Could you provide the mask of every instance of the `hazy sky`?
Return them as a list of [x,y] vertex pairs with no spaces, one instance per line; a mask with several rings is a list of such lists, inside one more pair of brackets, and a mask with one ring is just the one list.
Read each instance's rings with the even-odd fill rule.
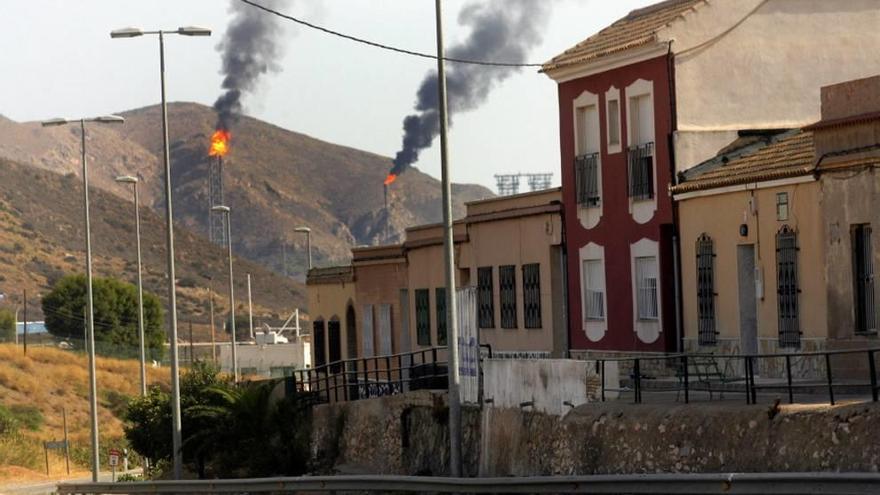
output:
[[[158,42],[154,37],[110,40],[109,30],[130,26],[171,29],[188,24],[213,28],[212,38],[167,37],[166,45],[168,100],[212,104],[220,92],[220,58],[216,48],[229,20],[229,0],[4,0],[4,22],[0,35],[0,114],[19,122],[60,116],[77,117],[121,111],[153,104],[159,101]],[[392,157],[400,147],[402,118],[412,111],[416,89],[427,72],[436,66],[433,62],[360,45],[282,21],[287,27],[283,36],[284,55],[278,62],[283,72],[266,76],[256,95],[245,100],[247,114],[285,128],[332,142]],[[555,184],[559,181],[558,119],[555,82],[531,69],[525,69],[496,89],[482,108],[456,117],[450,136],[452,175],[457,182],[477,182],[495,189],[494,173],[553,172]],[[434,52],[434,0],[289,0],[287,13],[357,36],[418,51]],[[655,2],[651,0],[535,0],[555,3],[543,44],[532,51],[529,62],[544,61],[635,9]],[[447,47],[468,34],[456,24],[458,12],[469,0],[444,1]],[[424,152],[417,168],[439,177],[439,154],[436,147]],[[174,121],[169,124],[173,140]]]

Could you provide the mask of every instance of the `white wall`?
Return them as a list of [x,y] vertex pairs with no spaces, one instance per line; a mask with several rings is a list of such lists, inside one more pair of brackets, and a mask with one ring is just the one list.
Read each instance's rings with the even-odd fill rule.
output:
[[[258,374],[265,376],[270,376],[271,368],[290,367],[300,370],[311,366],[310,353],[310,344],[306,342],[283,344],[261,345],[238,344],[237,353],[239,370],[246,368],[256,368]],[[219,345],[220,353],[219,360],[222,372],[232,373],[231,349],[230,345]]]
[[[528,409],[554,414],[563,415],[572,409],[563,403],[567,401],[575,406],[600,400],[599,391],[599,375],[594,361],[562,360],[540,360],[488,359],[483,361],[483,394],[484,400],[492,399],[491,406],[505,408],[519,408],[522,402],[534,401],[534,406]],[[606,389],[620,389],[617,362],[606,362],[605,379]],[[607,391],[606,400],[617,398],[617,392]]]
[[[723,130],[789,128],[801,127],[820,120],[820,88],[825,85],[880,74],[880,58],[876,55],[880,40],[880,2],[872,0],[714,0],[701,5],[659,34],[663,41],[673,40],[678,129],[683,134]],[[713,156],[720,135],[707,135],[713,146],[700,146],[698,135],[676,140],[687,147],[676,146],[677,170],[683,170]]]

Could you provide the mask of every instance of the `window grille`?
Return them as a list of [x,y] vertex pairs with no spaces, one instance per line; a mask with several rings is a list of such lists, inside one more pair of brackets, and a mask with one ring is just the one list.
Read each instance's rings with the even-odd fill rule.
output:
[[637,302],[638,318],[641,320],[655,320],[659,318],[658,292],[658,276],[657,259],[654,255],[649,257],[636,257],[635,262],[637,289]]
[[854,292],[854,306],[856,314],[856,333],[869,333],[876,332],[876,312],[873,275],[872,244],[871,236],[872,230],[869,224],[853,226],[852,233]]
[[640,200],[652,199],[654,195],[653,159],[654,155],[654,142],[629,147],[627,154],[628,154],[629,196],[633,199]]
[[501,327],[507,329],[513,329],[517,328],[516,293],[515,265],[499,266],[500,303],[501,305]]
[[494,318],[493,267],[480,267],[478,270],[478,305],[479,327],[482,328],[490,329],[495,327]]
[[696,243],[698,326],[698,341],[700,345],[716,345],[717,339],[715,312],[714,263],[715,258],[713,241],[707,234],[701,234]]
[[417,341],[418,345],[427,346],[431,346],[430,312],[429,289],[417,289],[414,294],[415,298],[416,327],[417,333]]
[[540,280],[540,264],[536,264],[522,265],[524,321],[525,328],[530,329],[537,329],[542,327],[541,299]]
[[435,288],[435,303],[437,327],[438,345],[442,346],[447,344],[447,315],[446,292],[446,288]]
[[601,260],[585,260],[583,263],[583,277],[585,313],[588,320],[605,320],[605,286],[604,267]]
[[785,225],[776,235],[777,267],[778,321],[779,347],[799,347],[801,338],[799,323],[799,292],[797,271],[798,267],[797,261],[798,257],[797,233]]
[[600,205],[599,182],[598,168],[599,166],[599,153],[592,153],[576,157],[575,164],[577,205],[581,206],[594,207]]
[[315,359],[314,367],[318,367],[326,364],[325,341],[325,323],[322,319],[317,321],[313,322],[313,336],[315,351],[314,353]]

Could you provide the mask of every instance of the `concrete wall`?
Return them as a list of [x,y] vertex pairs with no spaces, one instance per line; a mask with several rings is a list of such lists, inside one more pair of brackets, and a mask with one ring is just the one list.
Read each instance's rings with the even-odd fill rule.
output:
[[716,131],[763,128],[796,128],[818,121],[820,117],[820,88],[826,85],[880,73],[880,60],[876,57],[875,48],[880,42],[880,5],[874,0],[725,0],[704,3],[660,33],[661,41],[674,40],[677,126],[676,153],[678,170],[684,170],[712,156],[718,151]]
[[[570,360],[541,360],[485,359],[483,363],[483,392],[484,400],[491,400],[491,407],[500,408],[520,408],[524,402],[533,402],[529,409],[556,415],[563,415],[569,412],[572,408],[588,402],[596,402],[601,400],[601,378],[595,362]],[[620,383],[616,362],[607,362],[605,372],[606,389],[620,389]],[[615,399],[618,394],[610,391],[605,394],[607,400]]]
[[[311,366],[311,346],[309,342],[301,342],[297,343],[264,345],[237,345],[237,352],[238,365],[243,375],[252,373],[267,377],[277,377],[286,376],[285,373],[292,370],[300,370]],[[232,373],[232,367],[231,346],[221,344],[219,356],[221,371]]]
[[[768,405],[751,406],[732,404],[677,405],[662,404],[637,406],[609,403],[582,405],[563,417],[517,409],[463,409],[463,466],[465,475],[502,476],[739,472],[877,472],[880,468],[880,408],[877,404],[790,406],[775,409]],[[414,475],[440,475],[448,473],[447,411],[442,395],[423,393],[315,407],[313,417],[312,454],[315,473],[362,473]]]
[[[803,350],[822,349],[829,334],[824,272],[821,268],[825,262],[823,225],[817,220],[822,216],[818,183],[813,181],[762,189],[745,190],[685,199],[679,202],[683,311],[684,331],[689,350],[712,351],[716,349],[698,349],[696,345],[698,327],[697,313],[696,241],[703,232],[713,238],[715,256],[715,316],[720,350],[727,352],[740,352],[740,317],[739,310],[737,246],[754,244],[757,264],[763,271],[763,297],[757,300],[759,352],[778,352],[778,320],[776,268],[776,234],[784,224],[798,231],[798,250],[799,304]],[[787,191],[789,200],[789,220],[777,221],[776,194]],[[745,223],[748,227],[748,236],[740,236],[739,227]],[[756,205],[755,214],[750,208],[750,200]]]

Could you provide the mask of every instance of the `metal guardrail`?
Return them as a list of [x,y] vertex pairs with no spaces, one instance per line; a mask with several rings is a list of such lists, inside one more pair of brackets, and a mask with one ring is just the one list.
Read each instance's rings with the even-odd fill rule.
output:
[[868,473],[720,473],[716,474],[609,475],[502,478],[452,478],[397,476],[353,476],[167,481],[111,483],[67,483],[58,485],[58,494],[65,495],[109,494],[237,493],[284,493],[349,491],[364,492],[469,493],[580,493],[603,494],[758,494],[793,495],[826,494],[830,495],[873,494],[880,492],[880,474]]

